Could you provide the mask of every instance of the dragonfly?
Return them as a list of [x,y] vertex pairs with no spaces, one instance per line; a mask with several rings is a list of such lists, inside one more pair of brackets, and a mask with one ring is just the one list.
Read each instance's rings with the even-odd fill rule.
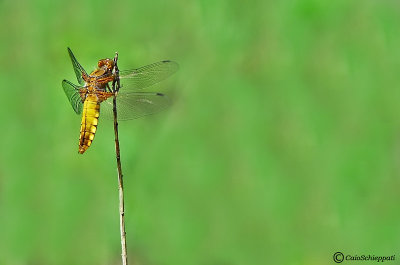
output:
[[[164,109],[170,105],[170,101],[164,94],[157,92],[145,92],[140,90],[151,86],[164,80],[177,71],[179,67],[177,63],[169,60],[165,60],[134,69],[128,70],[121,70],[115,71],[116,67],[115,60],[108,58],[99,60],[95,70],[88,74],[77,60],[70,48],[67,48],[79,86],[65,79],[62,82],[63,89],[72,107],[76,114],[82,115],[79,142],[79,148],[78,152],[82,154],[91,146],[96,132],[100,115],[100,109],[103,116],[108,119],[113,119],[113,98],[116,97],[116,106],[118,113],[118,120],[130,120],[138,118],[158,112]],[[114,85],[117,80],[120,85],[118,90],[114,89]]]

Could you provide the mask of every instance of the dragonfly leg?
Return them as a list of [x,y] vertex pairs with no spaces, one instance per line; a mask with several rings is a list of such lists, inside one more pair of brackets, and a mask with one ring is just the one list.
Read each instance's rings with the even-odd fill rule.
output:
[[106,91],[111,92],[113,91],[111,89],[108,82],[106,85]]
[[96,93],[100,103],[104,101],[110,97],[114,95],[114,93],[112,92],[103,92],[99,91]]
[[96,81],[98,83],[105,84],[111,82],[115,81],[114,80],[114,75],[111,74],[111,75],[108,76],[108,75],[97,78]]

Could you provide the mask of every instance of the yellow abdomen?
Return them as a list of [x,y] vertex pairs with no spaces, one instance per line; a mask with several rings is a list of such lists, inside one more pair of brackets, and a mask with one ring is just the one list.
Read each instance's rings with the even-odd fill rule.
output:
[[79,153],[82,154],[88,149],[92,142],[94,138],[97,128],[100,111],[100,103],[95,95],[88,95],[84,102],[82,116],[79,144]]

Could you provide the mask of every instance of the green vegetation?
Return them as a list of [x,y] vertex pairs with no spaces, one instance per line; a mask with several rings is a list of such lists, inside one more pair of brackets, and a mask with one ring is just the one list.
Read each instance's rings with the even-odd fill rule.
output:
[[143,119],[120,123],[121,153],[125,178],[127,237],[131,265],[262,265],[267,264],[298,265],[333,264],[332,255],[337,251],[349,254],[395,255],[400,247],[400,213],[398,204],[400,197],[400,90],[398,74],[400,62],[400,5],[395,1],[300,0],[288,1],[99,1],[1,0],[0,5],[0,78],[1,82],[0,137],[0,265],[77,265],[120,264],[117,178],[115,161],[112,122],[101,119],[94,143],[84,155],[78,155],[80,119],[73,111],[61,87],[61,79],[76,81],[66,47],[71,47],[80,63],[90,72],[100,58],[113,57],[118,50],[120,69],[134,68],[165,59],[180,62],[179,72],[158,86],[148,89],[168,93],[175,104],[163,113]]

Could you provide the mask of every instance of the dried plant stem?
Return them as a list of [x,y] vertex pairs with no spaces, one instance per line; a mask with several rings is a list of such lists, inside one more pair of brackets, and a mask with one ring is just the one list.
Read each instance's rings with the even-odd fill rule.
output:
[[124,200],[123,177],[121,164],[120,157],[120,151],[118,133],[117,109],[116,104],[116,98],[118,91],[120,87],[119,78],[119,71],[117,66],[118,54],[117,52],[114,61],[114,70],[116,78],[113,83],[113,89],[115,93],[113,99],[114,128],[115,136],[115,144],[116,156],[118,175],[119,202],[120,231],[121,243],[121,248],[122,250],[121,254],[122,258],[122,264],[127,265],[127,253],[126,234],[125,227],[124,204]]

